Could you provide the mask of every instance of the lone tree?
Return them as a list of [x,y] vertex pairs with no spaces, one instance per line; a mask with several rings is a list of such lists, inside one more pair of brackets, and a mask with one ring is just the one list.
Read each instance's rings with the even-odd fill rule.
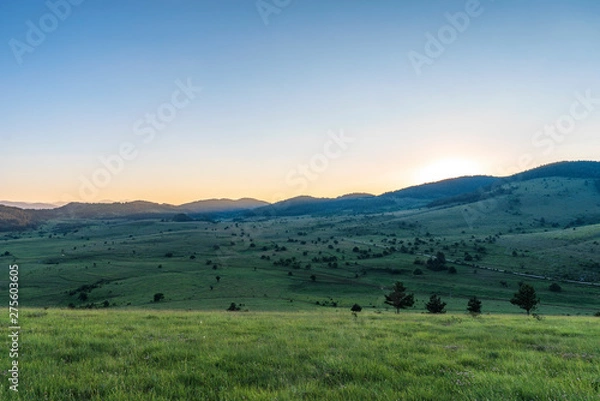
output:
[[436,296],[435,294],[431,296],[429,301],[426,305],[426,309],[427,309],[429,313],[439,314],[447,312],[444,309],[447,304],[446,303],[441,301],[441,299],[437,294]]
[[475,296],[474,296],[469,299],[467,307],[467,311],[472,314],[474,315],[482,313],[481,312],[482,302]]
[[362,307],[359,305],[355,303],[351,308],[351,311],[354,312],[360,312],[362,311]]
[[385,295],[385,303],[392,306],[396,309],[396,313],[399,313],[399,310],[414,306],[414,294],[406,294],[406,289],[402,282],[395,282],[393,290],[389,295]]
[[530,311],[535,310],[540,301],[540,299],[536,297],[535,289],[531,286],[524,283],[520,285],[519,290],[510,301],[513,305],[519,306],[522,309],[526,310],[528,316],[530,313]]
[[162,293],[155,293],[153,298],[154,302],[159,302],[164,299],[164,294]]

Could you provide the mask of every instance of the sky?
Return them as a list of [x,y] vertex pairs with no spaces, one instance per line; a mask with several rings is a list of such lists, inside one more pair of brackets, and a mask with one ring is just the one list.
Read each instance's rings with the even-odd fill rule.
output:
[[502,176],[560,160],[599,160],[600,138],[600,2],[577,0],[360,1],[356,0],[128,0],[59,0],[39,1],[3,0],[0,7],[0,199],[30,202],[85,202],[145,200],[177,204],[203,199],[252,197],[272,202],[300,195],[331,197],[357,192],[380,193],[455,176],[482,174]]

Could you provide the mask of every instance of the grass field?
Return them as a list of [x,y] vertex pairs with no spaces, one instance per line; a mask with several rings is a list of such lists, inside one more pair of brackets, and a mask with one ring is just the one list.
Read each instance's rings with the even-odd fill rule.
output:
[[[491,211],[486,235],[459,225],[459,209],[451,208],[442,210],[418,210],[371,216],[299,217],[261,220],[180,223],[155,220],[53,221],[36,230],[5,234],[0,243],[0,264],[19,264],[22,305],[30,307],[90,307],[171,309],[224,310],[233,301],[252,311],[299,311],[332,306],[347,308],[358,302],[362,307],[384,308],[384,295],[395,281],[402,281],[417,298],[415,309],[421,311],[430,295],[437,292],[448,304],[447,310],[464,312],[468,298],[475,295],[483,300],[484,312],[507,313],[520,311],[508,302],[523,281],[535,287],[541,299],[540,314],[591,315],[600,310],[600,287],[578,283],[582,280],[598,283],[600,271],[600,225],[593,224],[573,229],[546,227],[530,227],[526,230],[509,232],[510,219],[497,224]],[[442,251],[457,274],[426,269],[425,262]],[[560,283],[562,292],[549,292],[551,282]],[[164,293],[165,299],[159,303],[152,302],[155,293]],[[6,286],[8,275],[0,278],[0,285]],[[423,274],[415,276],[417,267]]]
[[[0,265],[19,265],[19,394],[11,392],[5,379],[0,387],[0,399],[45,400],[568,400],[600,400],[599,325],[600,297],[600,225],[597,220],[598,195],[584,180],[533,180],[511,186],[507,193],[492,200],[468,205],[380,214],[265,218],[239,220],[175,222],[156,219],[52,220],[34,230],[5,233],[0,239]],[[414,307],[398,315],[383,302],[395,281],[402,281],[416,300]],[[534,286],[541,303],[534,319],[509,302],[523,281]],[[426,302],[433,293],[441,296],[449,313],[440,315],[424,314]],[[483,315],[475,319],[465,314],[468,299],[474,295],[483,301]],[[0,352],[0,371],[8,380],[9,352]],[[447,262],[441,271],[431,267],[441,251]],[[0,288],[8,288],[8,270],[0,278]],[[241,308],[241,312],[224,312],[233,301]],[[349,308],[357,302],[364,310],[353,316]],[[562,291],[550,291],[551,283],[559,283]],[[9,336],[4,336],[4,350],[10,350]],[[157,293],[165,294],[163,300],[153,302]]]
[[[29,309],[21,312],[21,330],[19,357],[19,396],[9,390],[6,378],[0,387],[0,399],[75,401],[194,400],[437,400],[598,400],[600,396],[599,319],[590,317],[547,317],[539,320],[521,315],[485,315],[475,318],[462,314],[437,315],[365,311],[354,316],[347,310],[324,309],[314,312],[216,312]],[[4,351],[0,358],[3,376],[7,376],[8,357]],[[4,337],[3,348],[8,349],[8,340]]]

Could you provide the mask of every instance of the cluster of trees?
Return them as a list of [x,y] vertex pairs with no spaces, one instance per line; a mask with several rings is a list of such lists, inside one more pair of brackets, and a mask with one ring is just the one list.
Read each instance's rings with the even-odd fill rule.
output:
[[[402,282],[396,282],[391,293],[385,296],[385,303],[395,308],[398,314],[400,310],[412,307],[415,303],[414,294],[408,293]],[[524,309],[528,316],[531,311],[535,310],[540,301],[536,294],[535,289],[528,284],[522,283],[518,290],[510,301],[510,303]],[[425,305],[428,312],[436,314],[445,313],[445,304],[437,294],[433,294]],[[475,295],[469,299],[467,306],[467,311],[472,314],[480,314],[482,309],[482,302]]]

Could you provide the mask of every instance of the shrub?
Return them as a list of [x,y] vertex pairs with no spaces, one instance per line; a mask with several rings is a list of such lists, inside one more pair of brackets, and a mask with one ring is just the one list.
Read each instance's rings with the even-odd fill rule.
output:
[[233,301],[227,309],[227,311],[240,311],[240,307],[238,306],[237,306]]
[[351,311],[354,312],[360,312],[362,311],[362,307],[359,305],[355,303],[351,308]]
[[418,268],[413,271],[413,275],[423,275],[423,271],[420,269]]
[[560,285],[556,283],[551,283],[549,287],[549,290],[553,292],[561,292],[562,290],[561,286]]
[[164,299],[164,294],[162,293],[155,293],[153,299],[154,302],[159,302]]

